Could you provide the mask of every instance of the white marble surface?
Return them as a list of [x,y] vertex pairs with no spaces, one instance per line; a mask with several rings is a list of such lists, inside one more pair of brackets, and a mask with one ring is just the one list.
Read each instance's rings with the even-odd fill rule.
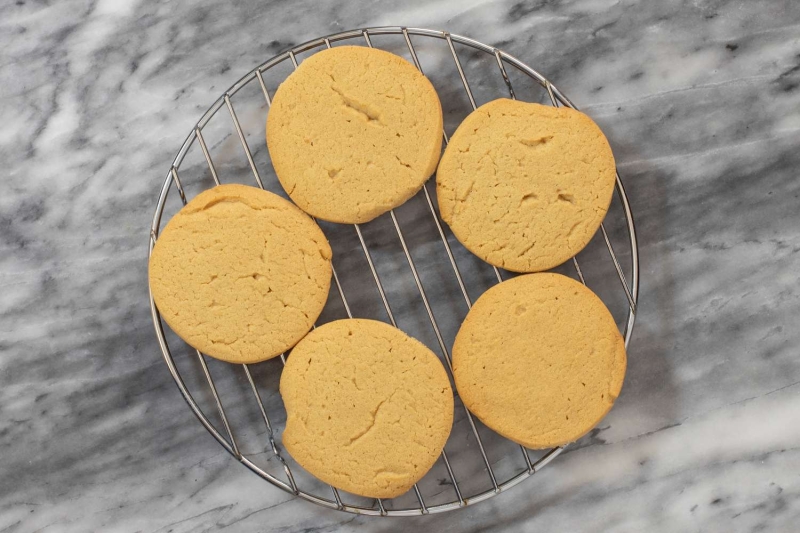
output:
[[[792,0],[706,0],[649,2],[582,0],[561,3],[474,0],[411,2],[279,2],[11,0],[0,5],[0,157],[4,173],[0,210],[0,532],[121,531],[489,531],[797,531],[800,526],[800,154],[800,6]],[[232,83],[258,63],[293,44],[348,28],[387,24],[442,28],[502,47],[539,69],[603,126],[611,141],[636,214],[641,250],[641,298],[625,387],[617,405],[596,431],[535,476],[505,494],[455,513],[409,519],[368,518],[322,509],[274,489],[238,463],[198,424],[179,394],[159,354],[148,309],[146,278],[147,234],[158,190],[171,159],[200,114]],[[395,240],[384,238],[385,218],[366,227],[399,322],[434,347],[430,330],[422,320]],[[434,300],[450,306],[436,241],[420,222],[409,233]],[[249,169],[225,154],[238,148],[236,138],[222,134],[212,142],[223,176],[245,182]],[[337,267],[348,272],[362,259],[352,234],[326,227],[338,241]],[[606,259],[588,250],[584,261],[591,286],[611,295]],[[373,290],[351,277],[349,282],[359,317],[381,312]],[[440,86],[453,130],[464,98],[457,83]],[[261,429],[241,432],[243,449],[270,464]],[[188,193],[209,182],[200,159],[186,160]],[[490,273],[461,253],[467,275],[478,286],[491,280]],[[267,404],[278,403],[268,365],[259,379]],[[476,65],[473,82],[479,99],[493,94]],[[261,102],[242,113],[248,128],[264,117]],[[450,339],[463,302],[441,321]],[[412,204],[397,213],[407,228],[418,213]],[[253,156],[266,173],[266,151],[259,147]],[[211,365],[226,392],[225,368]],[[239,398],[226,398],[236,413]],[[333,303],[328,319],[341,312]]]

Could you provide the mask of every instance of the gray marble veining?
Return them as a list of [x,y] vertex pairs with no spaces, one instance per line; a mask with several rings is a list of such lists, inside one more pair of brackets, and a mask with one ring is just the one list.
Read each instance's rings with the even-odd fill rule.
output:
[[[707,0],[650,2],[583,0],[563,3],[473,0],[418,2],[272,2],[19,0],[0,5],[0,157],[4,170],[0,213],[0,532],[67,531],[392,531],[412,528],[435,531],[795,531],[800,523],[800,176],[800,4],[789,0]],[[611,142],[635,212],[641,252],[641,296],[625,388],[614,410],[592,433],[531,479],[487,502],[445,515],[398,520],[358,517],[320,508],[274,489],[231,458],[194,419],[167,372],[155,340],[146,297],[147,234],[158,190],[171,159],[201,113],[238,77],[277,52],[311,38],[351,28],[386,24],[446,29],[503,48],[544,73],[603,127]],[[396,242],[386,238],[389,221],[381,219],[364,227],[399,323],[435,348]],[[451,339],[464,303],[447,300],[453,288],[431,228],[419,219],[420,202],[397,210],[419,259],[421,276],[441,312],[444,337]],[[240,182],[249,179],[234,136],[208,129],[221,175]],[[426,66],[448,109],[448,132],[456,126],[466,98],[457,83],[447,83],[447,67],[434,62]],[[344,279],[357,316],[379,316],[383,309],[364,277]],[[350,272],[361,259],[353,233],[325,226],[337,244],[337,268]],[[462,56],[478,100],[498,96],[497,77],[483,77],[479,58]],[[238,378],[211,362],[239,417],[252,417],[251,404],[236,397]],[[195,193],[210,180],[196,153],[185,161],[187,193]],[[599,250],[585,253],[588,281],[602,291],[608,263]],[[463,253],[458,259],[476,292],[492,283],[491,273]],[[242,432],[242,449],[267,461],[262,429]],[[241,114],[248,137],[257,138],[262,102],[248,111],[244,93]],[[267,405],[278,405],[275,376],[267,365],[258,376]],[[251,142],[260,171],[269,172],[266,150]],[[328,318],[342,316],[333,297]],[[168,210],[177,208],[177,194],[170,195]],[[190,387],[197,369],[185,368]]]

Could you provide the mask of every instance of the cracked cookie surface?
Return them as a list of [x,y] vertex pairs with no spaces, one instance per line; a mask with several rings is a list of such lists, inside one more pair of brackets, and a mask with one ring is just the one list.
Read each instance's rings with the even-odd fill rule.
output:
[[287,412],[287,419],[282,441],[287,450],[298,463],[317,478],[336,487],[361,496],[379,498],[391,498],[405,493],[430,469],[441,453],[453,423],[453,395],[449,380],[441,362],[427,347],[398,329],[381,322],[363,319],[346,319],[332,322],[319,327],[310,333],[293,349],[281,376],[280,390]]
[[267,118],[267,144],[274,168],[281,184],[295,203],[311,215],[327,221],[343,223],[364,223],[405,202],[416,193],[435,170],[440,155],[442,139],[442,110],[436,91],[426,77],[403,58],[381,50],[356,46],[342,46],[318,52],[306,59],[278,88]]
[[499,99],[481,106],[465,119],[451,138],[437,170],[437,193],[441,216],[461,243],[480,258],[494,265],[516,272],[537,272],[557,266],[583,249],[597,230],[609,207],[616,176],[615,162],[610,146],[599,128],[588,116],[569,108],[557,108],[507,99]]
[[594,427],[607,413],[620,393],[626,369],[626,357],[624,341],[611,314],[600,299],[581,283],[559,274],[535,273],[516,277],[493,286],[476,301],[459,330],[452,350],[453,370],[456,387],[465,406],[489,427],[512,441],[534,449],[554,447],[575,441]]
[[242,185],[230,184],[217,186],[196,196],[171,219],[159,236],[149,262],[149,282],[156,305],[167,324],[191,346],[215,358],[234,363],[251,363],[272,358],[289,349],[309,331],[327,300],[331,278],[331,249],[322,231],[313,220],[291,203],[269,192]]

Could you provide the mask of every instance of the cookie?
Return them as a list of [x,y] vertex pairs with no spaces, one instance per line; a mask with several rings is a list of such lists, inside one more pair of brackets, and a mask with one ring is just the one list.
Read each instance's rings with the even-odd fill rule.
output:
[[281,377],[279,388],[288,414],[282,442],[292,457],[311,474],[333,486],[361,496],[376,498],[393,498],[409,490],[432,466],[441,453],[452,427],[453,417],[453,394],[446,372],[438,358],[424,345],[396,328],[374,320],[348,319],[327,323],[308,334],[292,351]]
[[541,273],[516,277],[492,287],[476,301],[457,334],[452,353],[455,384],[464,405],[489,427],[512,441],[534,449],[554,447],[574,441],[592,429],[607,413],[620,393],[626,368],[626,356],[624,342],[610,313],[599,298],[582,284],[559,274]]
[[414,66],[400,57],[381,50],[356,46],[342,46],[318,52],[307,59],[278,87],[267,120],[267,145],[278,179],[293,201],[306,212],[320,219],[342,223],[364,223],[403,203],[414,195],[435,170],[440,155],[443,123],[441,105],[433,86]]
[[331,249],[321,229],[300,209],[274,194],[248,186],[231,184],[214,187],[196,196],[171,219],[158,238],[149,261],[149,280],[153,297],[162,317],[173,330],[191,346],[215,358],[234,363],[251,363],[275,357],[290,348],[309,331],[327,300],[331,277]]
[[441,216],[464,246],[486,262],[516,272],[535,272],[549,269],[562,263],[576,254],[587,245],[607,213],[615,183],[616,171],[612,151],[601,130],[588,116],[569,108],[558,108],[500,98],[481,106],[464,120],[452,137],[437,169],[437,193]]

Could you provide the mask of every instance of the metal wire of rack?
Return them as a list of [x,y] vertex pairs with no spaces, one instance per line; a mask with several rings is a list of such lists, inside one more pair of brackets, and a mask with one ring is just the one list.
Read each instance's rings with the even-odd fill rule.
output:
[[[539,471],[562,452],[564,446],[552,449],[536,460],[532,459],[527,449],[519,445],[525,468],[505,480],[498,480],[472,415],[465,409],[465,416],[480,453],[490,488],[474,494],[464,494],[446,452],[442,451],[442,460],[453,488],[453,500],[442,504],[428,505],[418,485],[413,490],[418,506],[390,510],[380,498],[371,506],[347,503],[336,488],[329,486],[330,496],[315,494],[298,486],[295,474],[283,456],[275,439],[276,430],[264,405],[249,365],[241,365],[266,429],[269,451],[281,465],[286,477],[285,481],[267,472],[241,451],[204,354],[194,351],[224,428],[222,432],[215,427],[188,389],[171,353],[159,313],[150,293],[150,305],[157,338],[166,364],[183,397],[200,422],[227,451],[256,474],[282,490],[325,507],[358,514],[389,516],[409,516],[450,511],[485,500],[516,485]],[[373,47],[371,36],[394,35],[402,37],[415,66],[422,71],[418,53],[412,42],[411,36],[445,41],[472,109],[478,106],[454,45],[456,43],[493,56],[510,98],[516,99],[517,95],[505,66],[512,66],[545,89],[552,105],[576,108],[552,83],[535,70],[508,53],[466,37],[429,29],[398,27],[378,27],[347,31],[305,42],[268,60],[235,82],[201,117],[183,143],[171,165],[161,189],[151,227],[149,247],[151,253],[158,236],[167,196],[172,186],[176,188],[183,205],[188,201],[178,172],[190,148],[197,141],[215,185],[221,182],[202,130],[221,108],[227,109],[256,184],[263,189],[264,185],[231,99],[240,89],[253,82],[258,83],[268,106],[272,103],[263,73],[288,60],[295,69],[298,65],[297,54],[330,47],[333,42],[354,41]],[[635,227],[630,206],[618,173],[615,188],[623,210],[630,249],[631,281],[627,281],[604,224],[599,229],[627,301],[628,314],[622,331],[627,348],[635,322],[639,277],[638,251]],[[392,209],[389,216],[448,371],[452,372],[450,355],[397,216]],[[421,191],[463,298],[468,308],[472,305],[465,283],[426,184]],[[360,225],[355,224],[355,231],[370,273],[390,322],[397,327],[396,320]],[[337,272],[333,269],[334,284],[347,317],[353,316]],[[573,257],[572,262],[582,284],[586,282],[577,258]],[[497,282],[504,281],[501,271],[493,266]],[[448,142],[448,135],[443,131],[444,143]],[[279,357],[285,365],[285,354]]]

